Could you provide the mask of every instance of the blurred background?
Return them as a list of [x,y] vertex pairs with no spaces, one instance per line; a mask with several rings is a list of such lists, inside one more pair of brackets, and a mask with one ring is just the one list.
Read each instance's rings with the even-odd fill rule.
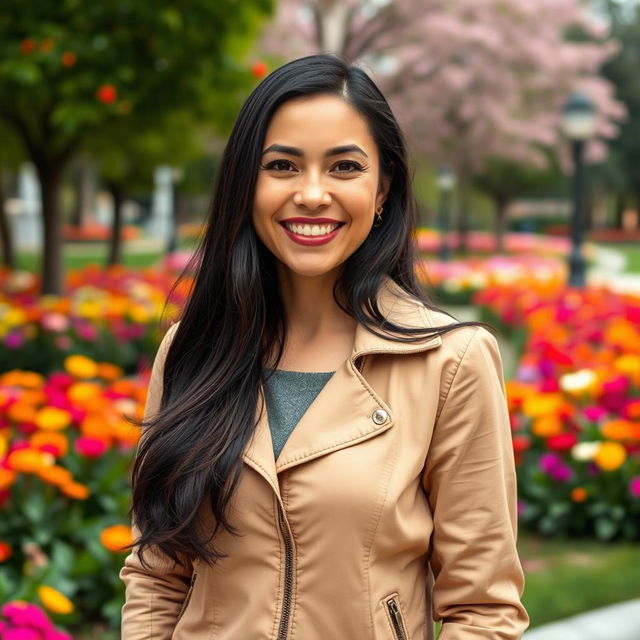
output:
[[523,601],[532,619],[527,638],[638,639],[640,626],[640,109],[640,4],[634,0],[313,0],[110,0],[99,3],[3,0],[0,21],[0,637],[14,640],[117,639],[125,589],[117,576],[129,541],[130,468],[139,432],[126,417],[142,418],[150,365],[162,334],[161,318],[175,317],[189,292],[189,277],[171,291],[200,237],[223,146],[242,102],[267,73],[290,59],[321,51],[339,52],[363,67],[387,95],[408,139],[421,218],[416,240],[422,258],[418,275],[435,302],[461,319],[487,319],[499,330],[519,483],[519,551],[527,578]]

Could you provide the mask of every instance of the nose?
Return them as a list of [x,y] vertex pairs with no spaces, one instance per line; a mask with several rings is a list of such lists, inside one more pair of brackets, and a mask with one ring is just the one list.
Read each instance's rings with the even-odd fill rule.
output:
[[293,200],[295,204],[312,210],[331,204],[331,197],[324,184],[320,176],[311,172],[302,177],[298,188],[294,194]]

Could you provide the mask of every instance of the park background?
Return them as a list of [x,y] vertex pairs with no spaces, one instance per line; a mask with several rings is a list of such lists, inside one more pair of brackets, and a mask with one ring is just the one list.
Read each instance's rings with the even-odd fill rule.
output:
[[[531,617],[531,637],[570,637],[566,630],[556,636],[546,624],[621,602],[626,616],[640,616],[640,73],[640,5],[632,0],[188,0],[184,2],[120,0],[98,3],[5,0],[0,11],[0,562],[0,637],[14,640],[117,639],[124,591],[118,575],[131,534],[128,517],[131,463],[139,434],[126,417],[141,418],[151,362],[164,330],[188,296],[189,278],[171,289],[198,243],[225,138],[245,97],[267,73],[289,59],[320,51],[335,51],[359,63],[379,84],[407,133],[422,224],[415,238],[422,258],[419,276],[435,301],[461,319],[486,319],[499,329],[519,483],[519,553],[527,576],[523,601]],[[618,608],[615,616],[598,618],[608,631],[575,637],[627,638]]]

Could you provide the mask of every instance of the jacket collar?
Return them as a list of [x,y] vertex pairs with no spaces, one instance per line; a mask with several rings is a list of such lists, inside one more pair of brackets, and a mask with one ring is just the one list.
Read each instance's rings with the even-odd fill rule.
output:
[[[437,336],[410,343],[395,342],[390,338],[376,336],[358,324],[351,354],[336,371],[302,417],[289,437],[276,462],[274,455],[263,388],[261,387],[255,415],[256,427],[243,453],[243,460],[268,482],[280,500],[278,473],[379,435],[395,425],[395,411],[371,386],[358,366],[358,358],[368,354],[409,354],[440,347],[443,338]],[[388,320],[401,326],[422,328],[435,326],[430,312],[419,302],[411,298],[388,276],[378,292],[377,301],[382,312]],[[374,413],[381,408],[389,416],[381,425],[373,421]]]
[[[413,328],[429,328],[435,326],[431,312],[418,301],[405,292],[392,278],[386,276],[378,293],[377,300],[380,310],[387,319],[397,325]],[[376,336],[359,323],[356,329],[354,345],[350,360],[355,361],[359,356],[371,353],[413,353],[440,346],[443,339],[439,336],[425,338],[417,342],[398,342],[390,338]],[[390,332],[385,332],[390,335],[397,335]]]

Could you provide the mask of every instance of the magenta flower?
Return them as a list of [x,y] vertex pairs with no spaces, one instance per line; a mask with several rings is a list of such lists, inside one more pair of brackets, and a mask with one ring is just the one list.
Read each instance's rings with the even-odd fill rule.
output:
[[5,346],[10,349],[17,349],[23,345],[25,341],[24,337],[21,333],[17,332],[11,332],[5,337],[4,342]]
[[562,460],[558,454],[552,452],[548,452],[541,455],[538,461],[538,466],[544,473],[551,474],[553,470],[557,467],[562,464]]
[[629,486],[629,491],[632,497],[636,498],[640,498],[640,476],[636,476],[631,479]]
[[106,452],[108,445],[103,440],[96,438],[81,436],[75,442],[75,449],[82,455],[89,458],[97,458],[101,456]]
[[4,631],[2,636],[3,640],[43,640],[42,634],[36,629],[29,627],[15,627],[13,628],[8,628]]
[[627,390],[629,383],[628,379],[624,376],[620,375],[602,383],[602,388],[604,393],[611,394],[624,394]]
[[565,464],[561,463],[555,467],[551,470],[550,475],[557,481],[562,482],[566,482],[570,480],[573,475],[572,468]]
[[583,413],[586,418],[591,422],[598,423],[607,415],[607,411],[601,406],[597,405],[591,405],[583,408]]

